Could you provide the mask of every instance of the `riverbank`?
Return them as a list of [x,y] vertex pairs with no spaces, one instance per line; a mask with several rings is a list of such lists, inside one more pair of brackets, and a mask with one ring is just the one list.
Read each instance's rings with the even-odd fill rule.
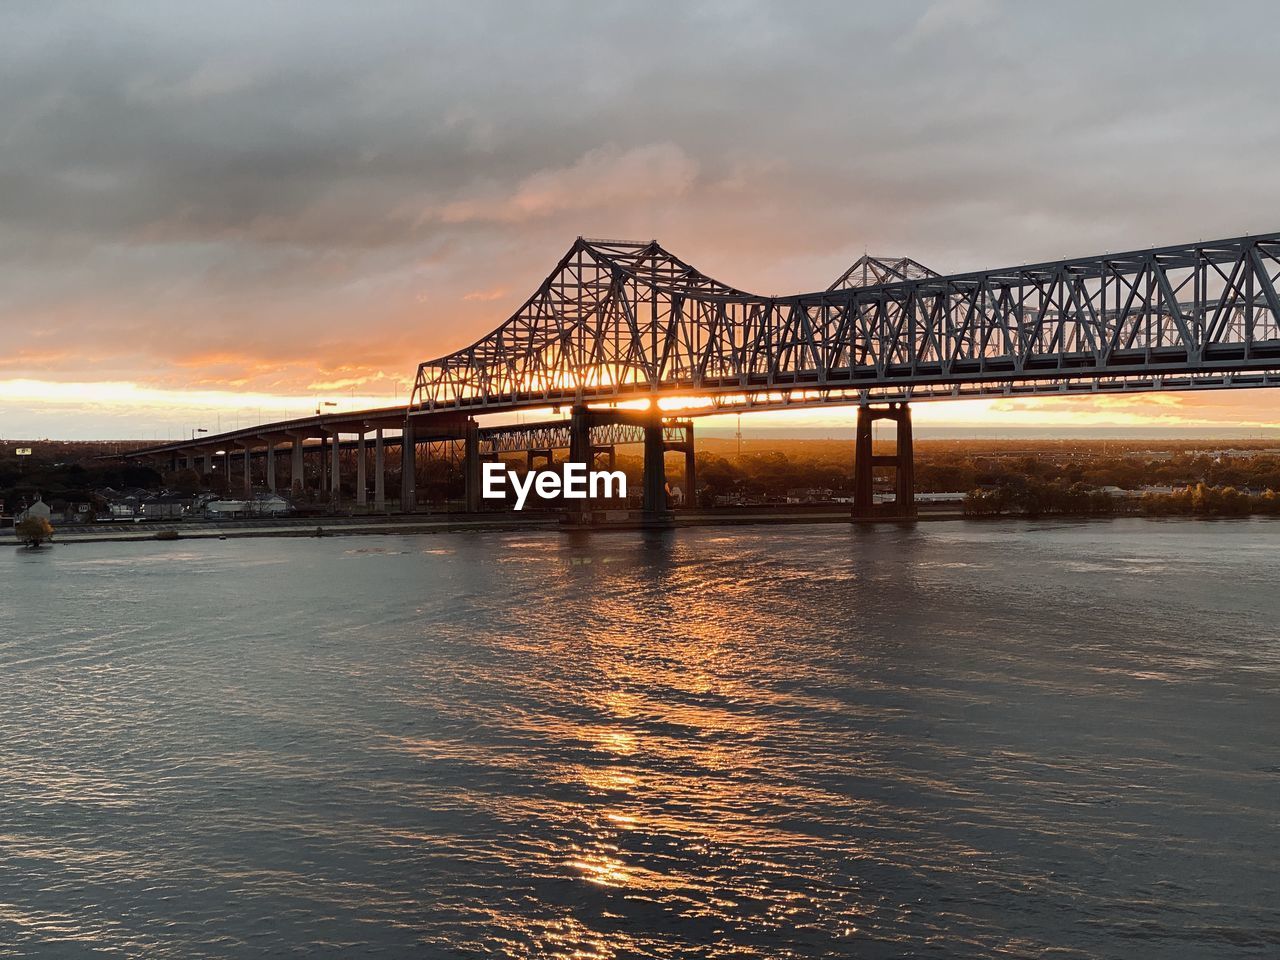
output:
[[[543,512],[520,514],[421,514],[372,517],[282,518],[217,522],[205,521],[59,528],[50,544],[177,541],[182,540],[353,536],[366,535],[455,533],[472,531],[511,532],[538,530],[559,530],[580,532],[640,530],[652,527],[636,514],[591,524],[566,524],[559,513]],[[846,509],[799,507],[766,507],[678,512],[672,517],[669,528],[734,527],[758,525],[837,524],[879,524],[968,520],[987,524],[1013,521],[1151,519],[1246,519],[1261,515],[1073,514],[966,514],[949,506],[933,507],[923,506],[914,521],[882,520],[853,520]]]
[[[448,533],[472,531],[516,531],[542,529],[561,529],[578,531],[643,529],[646,525],[638,516],[623,517],[600,524],[567,525],[557,511],[525,514],[421,514],[372,517],[284,518],[226,521],[187,521],[125,525],[98,525],[58,528],[51,543],[93,543],[252,538],[257,537],[300,537]],[[777,525],[852,522],[848,509],[792,507],[749,507],[736,509],[676,512],[670,525],[676,528],[712,526]],[[963,514],[956,510],[922,509],[918,521],[963,520]]]

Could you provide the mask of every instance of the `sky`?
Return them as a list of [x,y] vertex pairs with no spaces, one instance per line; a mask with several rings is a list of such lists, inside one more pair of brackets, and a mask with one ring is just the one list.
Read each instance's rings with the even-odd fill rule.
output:
[[[1274,65],[1280,25],[1269,3],[1002,3],[986,0],[886,3],[312,3],[8,4],[0,14],[0,437],[159,439],[306,414],[325,401],[346,408],[404,402],[417,364],[465,345],[500,324],[535,288],[577,236],[654,239],[715,278],[765,295],[822,289],[863,252],[912,256],[942,273],[1280,229]],[[1263,390],[1216,394],[936,404],[916,416],[924,430],[1261,434],[1280,427],[1280,396]],[[743,430],[839,430],[852,419],[848,410],[748,417]]]

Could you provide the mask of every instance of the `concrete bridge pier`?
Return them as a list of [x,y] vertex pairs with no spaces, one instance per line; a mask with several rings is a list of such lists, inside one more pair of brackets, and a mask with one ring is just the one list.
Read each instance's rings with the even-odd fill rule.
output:
[[367,506],[367,455],[365,431],[362,427],[358,435],[357,446],[357,462],[356,501],[357,505],[362,508]]
[[379,512],[385,512],[386,507],[385,488],[385,458],[383,429],[378,427],[375,434],[375,465],[374,488],[374,507]]
[[329,487],[328,452],[327,437],[321,433],[316,436],[317,443],[313,449],[316,457],[315,461],[317,465],[317,480],[314,488],[308,487],[308,499],[313,500],[319,500],[327,495]]
[[305,491],[304,448],[304,437],[299,434],[291,434],[291,491],[296,496],[301,496]]
[[643,523],[650,526],[665,526],[672,522],[673,517],[667,501],[665,466],[666,445],[661,417],[655,416],[652,421],[644,425]]
[[402,458],[401,479],[401,511],[408,513],[416,512],[416,457],[414,435],[412,421],[406,418],[403,427],[401,449]]
[[251,466],[252,458],[250,442],[246,441],[241,444],[241,448],[243,459],[243,493],[246,500],[252,499],[252,470]]
[[331,507],[335,510],[340,507],[341,492],[340,488],[341,480],[340,462],[341,446],[340,433],[335,429],[331,436],[331,472],[330,499]]
[[274,493],[277,487],[277,476],[275,454],[276,443],[274,439],[269,438],[267,442],[266,451],[266,478],[268,490]]
[[696,507],[696,468],[694,450],[694,436],[693,425],[691,421],[681,425],[683,435],[680,440],[666,442],[665,449],[681,452],[684,456],[684,467],[686,491],[684,504],[686,508]]
[[[569,430],[569,448],[567,462],[584,464],[588,472],[595,467],[591,437],[591,419],[588,409],[585,405],[576,405],[571,408]],[[591,499],[571,500],[565,498],[564,502],[569,520],[581,522],[586,520],[591,509]],[[553,461],[548,456],[548,466]]]
[[[914,498],[914,470],[912,425],[910,407],[904,402],[882,407],[859,406],[858,411],[855,447],[853,520],[913,519],[917,516]],[[896,449],[892,455],[875,455],[873,449],[873,423],[881,418],[896,423]],[[877,505],[874,501],[874,471],[877,467],[895,469],[895,500],[890,504]]]
[[480,512],[482,503],[481,492],[481,459],[479,425],[473,418],[467,418],[464,429],[464,488],[465,512],[476,513]]
[[582,463],[591,468],[591,425],[589,412],[587,407],[578,404],[571,409],[569,429],[569,451],[568,458],[569,462]]

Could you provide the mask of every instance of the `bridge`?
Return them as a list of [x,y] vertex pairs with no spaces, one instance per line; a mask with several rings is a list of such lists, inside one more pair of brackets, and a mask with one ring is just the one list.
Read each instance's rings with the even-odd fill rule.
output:
[[[366,435],[373,430],[377,465],[388,441],[401,447],[401,506],[414,508],[415,452],[421,444],[458,443],[465,452],[468,508],[477,508],[481,456],[523,448],[530,459],[563,445],[573,460],[586,460],[608,444],[601,431],[627,431],[645,441],[645,510],[652,520],[664,515],[662,460],[672,443],[692,446],[692,426],[668,437],[672,412],[686,418],[725,412],[841,404],[859,407],[855,458],[855,515],[872,516],[872,474],[877,467],[895,469],[897,497],[891,515],[913,515],[910,403],[925,400],[1255,387],[1280,384],[1280,234],[1266,234],[942,276],[908,258],[863,257],[824,291],[778,297],[753,294],[710,278],[653,242],[578,239],[530,298],[494,331],[464,349],[420,365],[408,406],[290,421],[140,451],[144,457],[190,457],[240,449],[246,486],[252,486],[251,460],[260,452],[270,462],[279,443],[290,444],[297,478],[309,445],[331,460],[330,484],[338,491],[343,435],[354,435],[358,456],[357,498],[365,496]],[[477,416],[546,408],[569,409],[569,420],[522,427],[480,427]],[[896,454],[875,456],[871,450],[871,424],[882,417],[897,424]]]

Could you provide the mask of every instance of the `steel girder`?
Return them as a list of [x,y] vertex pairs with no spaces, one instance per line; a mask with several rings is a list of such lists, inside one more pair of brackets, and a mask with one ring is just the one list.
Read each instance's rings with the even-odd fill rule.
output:
[[714,281],[653,243],[578,240],[535,294],[500,328],[466,349],[419,366],[412,402],[417,409],[491,410],[660,396],[734,396],[757,400],[756,407],[783,405],[797,392],[827,397],[852,390],[854,403],[880,398],[927,399],[1020,394],[1192,388],[1216,377],[1225,386],[1247,385],[1233,375],[1254,374],[1269,381],[1280,367],[1280,233],[945,276],[932,275],[913,261],[866,258],[862,273],[905,274],[909,279],[858,286],[849,271],[828,291],[784,297],[760,297]]

